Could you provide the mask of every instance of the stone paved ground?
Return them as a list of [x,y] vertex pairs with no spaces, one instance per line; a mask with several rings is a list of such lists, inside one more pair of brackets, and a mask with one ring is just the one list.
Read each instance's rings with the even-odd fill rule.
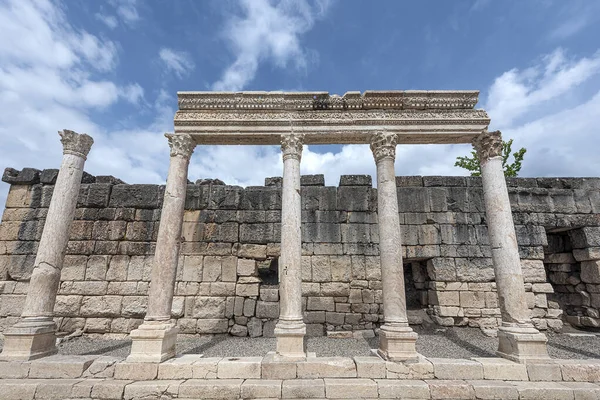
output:
[[[484,336],[478,328],[449,328],[444,331],[433,329],[426,329],[415,327],[420,336],[417,345],[418,352],[427,357],[452,358],[494,357],[498,339]],[[275,338],[242,338],[225,335],[203,336],[187,336],[181,335],[178,341],[178,354],[203,354],[207,357],[262,356],[275,349]],[[600,336],[586,336],[576,337],[551,333],[547,333],[549,341],[549,353],[554,358],[573,358],[581,359],[600,358]],[[371,348],[377,348],[378,338],[362,339],[337,339],[322,337],[312,337],[307,340],[308,351],[315,352],[318,357],[335,356],[351,357],[364,355],[369,356]],[[128,339],[118,340],[87,336],[70,339],[59,346],[60,353],[76,355],[97,354],[126,357],[129,353],[131,343]]]

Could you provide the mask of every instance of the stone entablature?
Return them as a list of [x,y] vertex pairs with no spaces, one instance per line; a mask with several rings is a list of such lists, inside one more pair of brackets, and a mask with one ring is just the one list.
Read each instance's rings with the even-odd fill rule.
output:
[[[267,178],[268,186],[243,188],[223,185],[188,185],[180,254],[172,313],[182,333],[228,332],[238,335],[272,335],[279,309],[277,287],[262,284],[257,271],[279,256],[281,193],[279,178]],[[111,177],[93,177],[85,173],[68,245],[55,312],[60,330],[70,332],[80,328],[92,332],[129,332],[141,323],[146,309],[150,273],[165,187],[156,185],[126,185]],[[488,241],[480,179],[467,177],[396,177],[404,262],[411,265],[412,279],[405,284],[416,292],[435,322],[444,325],[464,325],[490,327],[498,325],[500,316]],[[382,319],[377,219],[377,193],[369,176],[342,176],[339,187],[325,187],[323,176],[302,176],[302,307],[309,334],[321,334],[325,331],[375,329]],[[526,300],[536,327],[558,329],[563,301],[554,294],[551,282],[566,291],[564,270],[558,255],[551,259],[543,253],[548,243],[546,232],[571,229],[578,276],[570,282],[589,297],[589,304],[577,306],[584,314],[569,319],[582,325],[597,326],[599,319],[594,319],[594,305],[600,304],[600,277],[594,255],[600,254],[600,179],[568,178],[507,179],[525,280]],[[21,310],[57,171],[26,169],[22,171],[7,170],[4,180],[12,184],[0,227],[0,325],[3,329],[15,323]],[[550,282],[544,268],[545,256]]]
[[474,108],[478,100],[479,91],[367,91],[363,92],[348,92],[344,96],[330,95],[326,92],[238,92],[178,92],[179,108],[174,118],[175,134],[189,134],[200,144],[279,144],[282,134],[305,133],[304,144],[368,144],[373,133],[382,131],[396,134],[398,143],[469,143],[489,125],[490,119],[484,110]]

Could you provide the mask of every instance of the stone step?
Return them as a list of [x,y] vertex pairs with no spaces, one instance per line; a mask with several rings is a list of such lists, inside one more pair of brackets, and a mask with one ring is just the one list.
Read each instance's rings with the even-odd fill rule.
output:
[[386,399],[399,398],[422,399],[600,399],[600,384],[584,382],[540,382],[472,380],[406,380],[346,378],[303,379],[281,380],[249,379],[206,379],[137,381],[89,378],[91,379],[8,379],[0,380],[0,399],[38,399],[42,400],[87,399],[101,400],[120,399],[170,399],[174,398],[189,399],[323,399]]

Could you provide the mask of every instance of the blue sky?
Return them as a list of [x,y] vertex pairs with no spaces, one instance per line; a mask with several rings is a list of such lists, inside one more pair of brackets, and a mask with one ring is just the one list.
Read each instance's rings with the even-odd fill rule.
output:
[[[56,168],[60,164],[61,148],[56,131],[66,128],[90,134],[96,139],[85,169],[96,175],[112,174],[130,183],[164,182],[168,164],[168,146],[162,134],[171,130],[177,90],[322,90],[340,94],[350,90],[389,89],[476,89],[481,91],[478,107],[487,109],[492,119],[492,128],[501,129],[505,138],[514,138],[516,147],[528,148],[521,176],[598,176],[600,141],[600,1],[531,0],[527,1],[459,0],[451,1],[265,0],[154,0],[60,1],[38,0],[0,0],[0,167]],[[260,185],[266,176],[281,175],[280,153],[276,147],[197,147],[190,166],[190,180],[216,176],[231,184]],[[340,174],[375,173],[372,156],[366,146],[310,146],[304,149],[302,173],[324,173],[328,184],[336,185]],[[396,165],[397,175],[459,175],[467,172],[453,166],[456,156],[469,153],[469,145],[399,146]],[[8,185],[0,185],[0,200],[3,204]]]

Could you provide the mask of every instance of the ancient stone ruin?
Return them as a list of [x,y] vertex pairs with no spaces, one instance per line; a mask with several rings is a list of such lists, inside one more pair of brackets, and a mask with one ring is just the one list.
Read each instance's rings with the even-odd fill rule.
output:
[[[300,93],[260,92],[229,93],[181,92],[174,133],[166,135],[171,155],[166,186],[129,184],[110,176],[92,176],[82,171],[93,141],[90,137],[66,130],[61,132],[65,155],[60,170],[6,169],[2,179],[11,185],[0,227],[0,329],[4,335],[3,360],[31,360],[56,354],[55,333],[128,333],[133,342],[127,365],[164,362],[174,357],[177,334],[221,334],[278,338],[270,362],[308,363],[305,336],[379,336],[378,360],[384,359],[388,378],[397,362],[423,363],[414,345],[418,339],[410,324],[477,327],[498,332],[498,356],[521,363],[549,361],[544,330],[560,330],[565,323],[584,328],[600,327],[600,178],[504,178],[500,157],[501,133],[487,131],[490,120],[485,111],[475,109],[478,91],[371,91],[363,93],[350,92],[342,97],[320,92]],[[264,186],[243,188],[207,178],[189,183],[187,169],[194,147],[205,144],[280,144],[284,163],[283,177],[266,178]],[[394,176],[395,146],[417,143],[473,143],[482,166],[482,177]],[[369,175],[342,175],[338,186],[325,186],[323,175],[299,175],[303,144],[369,143],[377,169],[376,183]]]

